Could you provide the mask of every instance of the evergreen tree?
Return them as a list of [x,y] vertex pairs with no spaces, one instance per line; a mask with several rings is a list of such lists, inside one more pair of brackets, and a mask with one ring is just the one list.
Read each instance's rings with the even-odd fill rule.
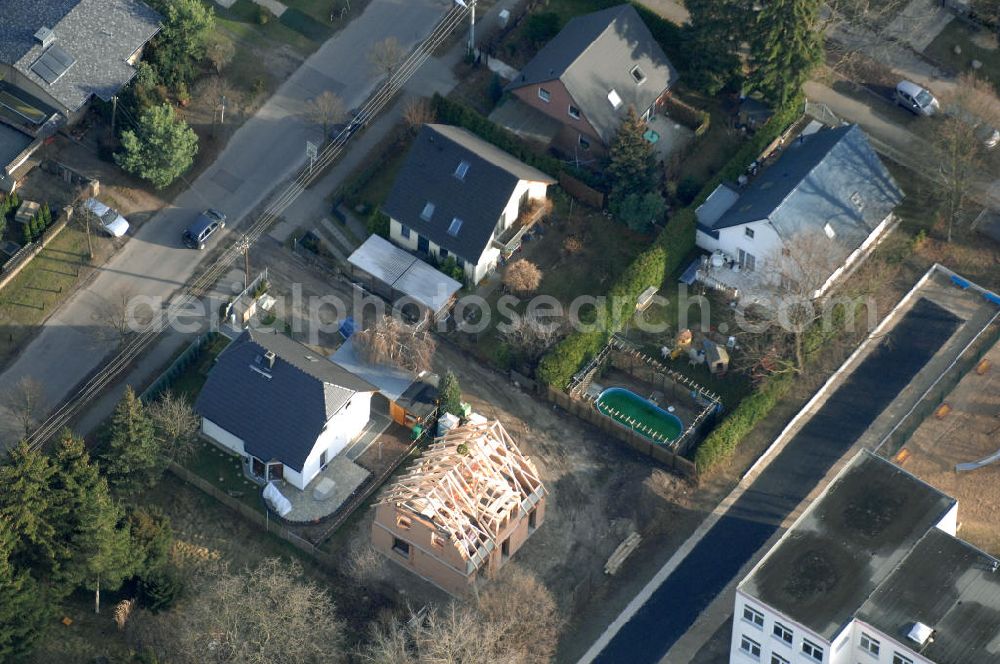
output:
[[182,118],[176,116],[172,107],[166,103],[146,109],[140,114],[137,129],[124,130],[121,135],[122,151],[115,154],[115,161],[124,170],[148,181],[159,189],[166,187],[190,167],[198,150],[198,136]]
[[153,43],[152,57],[164,81],[174,88],[178,87],[180,83],[190,83],[197,72],[197,66],[206,55],[209,39],[213,35],[215,26],[215,17],[211,7],[197,0],[155,0],[151,3],[163,16],[162,28]]
[[16,539],[13,529],[0,516],[0,661],[15,661],[30,651],[42,630],[46,620],[53,612],[45,602],[45,595],[31,576],[26,571],[18,569],[13,563],[11,559]]
[[173,534],[168,517],[158,508],[144,508],[140,507],[132,510],[128,518],[130,531],[132,556],[135,562],[135,573],[142,578],[164,570],[167,566],[173,542]]
[[775,105],[783,105],[797,94],[815,66],[823,60],[823,38],[819,24],[820,0],[768,0],[758,14],[751,42],[751,56],[753,71],[750,77],[750,86],[761,93]]
[[442,379],[439,388],[439,394],[440,414],[447,412],[457,416],[461,410],[461,391],[458,380],[454,373],[449,370]]
[[114,412],[111,425],[108,450],[103,457],[108,481],[114,491],[120,494],[132,494],[154,485],[158,481],[162,471],[162,460],[153,425],[145,410],[141,401],[129,385]]
[[40,213],[44,226],[45,227],[50,226],[52,222],[52,218],[51,211],[49,204],[46,202],[41,206]]
[[45,225],[40,213],[37,213],[31,218],[30,223],[32,227],[32,235],[35,240],[40,239],[45,229]]
[[26,221],[22,224],[22,229],[23,235],[22,237],[24,245],[30,244],[33,240],[33,229],[30,220]]
[[55,472],[52,478],[51,493],[57,546],[65,549],[65,562],[54,581],[67,591],[82,586],[95,591],[99,606],[99,592],[102,587],[113,590],[118,588],[123,580],[133,575],[135,568],[131,547],[129,524],[123,520],[121,510],[113,501],[106,481],[99,473],[96,464],[92,464],[83,441],[67,430],[63,433],[53,461]]
[[748,38],[747,29],[751,22],[750,2],[746,0],[684,0],[690,15],[690,21],[685,27],[685,35],[690,62],[686,79],[688,84],[713,96],[739,78],[741,74],[741,60],[739,54],[741,43]]
[[60,571],[62,561],[54,545],[56,538],[56,530],[52,522],[52,507],[49,489],[55,470],[46,455],[30,448],[24,441],[11,450],[9,462],[0,466],[0,516],[15,538],[10,555],[14,565],[22,569],[31,569],[37,578],[49,578]]
[[656,164],[654,159],[652,146],[644,137],[646,126],[633,107],[630,107],[621,125],[609,150],[609,162],[606,172],[610,180],[612,198],[622,198],[632,193],[645,193],[654,189],[656,185]]

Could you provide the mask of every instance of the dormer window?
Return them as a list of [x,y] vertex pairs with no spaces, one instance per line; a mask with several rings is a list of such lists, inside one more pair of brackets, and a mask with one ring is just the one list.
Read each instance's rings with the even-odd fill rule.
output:
[[630,73],[637,85],[641,85],[646,79],[646,76],[639,66],[634,66],[630,71]]
[[613,89],[609,91],[607,96],[609,101],[615,110],[622,106],[622,100],[616,90]]
[[421,219],[428,222],[431,221],[435,208],[434,202],[427,201],[420,215]]
[[464,179],[468,171],[470,166],[469,162],[462,160],[456,168],[454,175],[457,179],[465,181]]
[[459,218],[455,217],[452,221],[448,229],[448,234],[454,237],[458,234],[463,224],[463,220]]

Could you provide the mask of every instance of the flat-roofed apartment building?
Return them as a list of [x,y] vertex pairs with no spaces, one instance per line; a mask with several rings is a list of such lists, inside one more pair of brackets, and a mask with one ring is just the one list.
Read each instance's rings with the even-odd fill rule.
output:
[[1000,575],[996,559],[957,538],[957,502],[894,464],[864,450],[847,465],[739,585],[736,594],[730,657],[732,664],[968,664],[1000,661]]
[[431,444],[402,477],[387,490],[376,507],[372,536],[374,546],[391,559],[453,595],[463,595],[482,574],[490,574],[505,564],[544,520],[547,493],[531,460],[523,455],[498,420],[484,423],[470,423],[451,430]]

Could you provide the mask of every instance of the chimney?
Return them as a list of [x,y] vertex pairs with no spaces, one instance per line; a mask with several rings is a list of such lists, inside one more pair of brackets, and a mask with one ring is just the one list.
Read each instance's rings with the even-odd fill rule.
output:
[[35,39],[45,48],[48,48],[55,40],[55,34],[50,28],[42,26],[34,34]]
[[268,351],[264,354],[264,358],[268,369],[273,369],[274,364],[275,360],[275,353],[272,351]]

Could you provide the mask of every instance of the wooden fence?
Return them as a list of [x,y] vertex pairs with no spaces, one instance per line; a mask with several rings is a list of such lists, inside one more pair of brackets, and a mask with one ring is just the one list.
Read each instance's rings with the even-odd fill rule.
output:
[[570,195],[586,205],[599,210],[604,208],[605,195],[601,192],[593,188],[571,175],[563,171],[558,176],[560,186]]
[[697,478],[696,464],[663,446],[654,443],[645,437],[624,427],[611,418],[602,414],[595,409],[590,401],[575,399],[551,386],[543,393],[548,400],[620,441],[638,453],[651,458],[684,477]]

